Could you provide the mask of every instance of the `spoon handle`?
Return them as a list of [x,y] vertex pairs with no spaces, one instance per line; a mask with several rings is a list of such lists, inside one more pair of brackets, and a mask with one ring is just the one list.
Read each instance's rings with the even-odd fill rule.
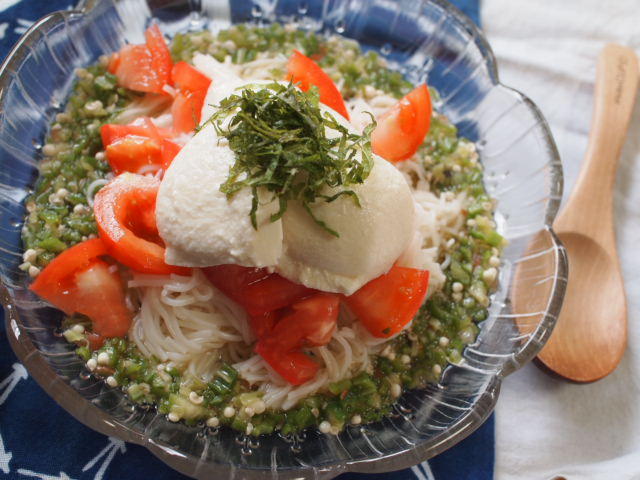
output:
[[595,90],[595,100],[588,146],[581,172],[568,202],[555,225],[556,229],[580,231],[594,237],[599,237],[603,230],[601,226],[612,219],[613,194],[618,160],[626,135],[634,105],[638,86],[638,58],[632,49],[617,44],[607,44],[600,53],[597,66]]

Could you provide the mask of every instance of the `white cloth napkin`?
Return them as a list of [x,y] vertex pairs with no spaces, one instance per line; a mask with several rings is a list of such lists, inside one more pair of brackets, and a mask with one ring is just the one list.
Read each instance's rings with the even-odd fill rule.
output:
[[[530,364],[506,379],[497,407],[496,424],[496,480],[515,479],[550,479],[560,476],[568,479],[619,480],[640,479],[640,250],[640,107],[637,103],[629,134],[620,162],[614,200],[617,239],[628,300],[629,344],[621,363],[613,374],[598,382],[587,385],[571,384],[549,377]],[[640,2],[636,0],[483,0],[481,15],[485,31],[497,57],[501,82],[525,93],[538,105],[549,122],[562,158],[565,175],[565,199],[573,186],[586,148],[591,115],[596,61],[599,51],[606,42],[616,42],[630,46],[640,53]]]

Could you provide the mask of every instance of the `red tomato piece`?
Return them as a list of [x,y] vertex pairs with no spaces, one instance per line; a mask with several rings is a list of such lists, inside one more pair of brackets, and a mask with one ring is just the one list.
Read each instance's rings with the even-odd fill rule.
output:
[[181,90],[190,92],[207,91],[211,83],[211,79],[189,64],[183,61],[180,61],[173,66],[171,73],[171,78],[175,87]]
[[428,87],[424,84],[417,87],[378,119],[377,125],[371,136],[373,152],[391,162],[398,162],[409,158],[414,155],[424,140],[429,130],[432,113],[432,107]]
[[110,266],[102,260],[96,260],[89,268],[75,275],[75,291],[74,295],[75,311],[88,316],[92,321],[94,332],[103,337],[121,337],[127,335],[132,319],[132,313],[126,306],[123,281],[117,271],[112,271]]
[[167,139],[163,139],[162,142],[161,149],[162,167],[165,172],[169,167],[173,161],[176,155],[178,154],[182,147],[174,142]]
[[119,174],[124,172],[139,173],[148,173],[160,169],[162,164],[162,148],[159,142],[151,138],[134,135],[128,135],[115,141],[106,147],[105,153],[107,160],[115,174]]
[[287,65],[287,79],[298,84],[303,91],[308,91],[313,86],[318,87],[321,102],[339,113],[348,120],[350,118],[342,96],[339,90],[329,75],[320,68],[313,60],[296,50],[294,52],[290,58]]
[[339,309],[339,295],[324,293],[319,293],[294,303],[290,308],[291,312],[277,322],[270,333],[261,340],[275,350],[285,352],[299,349],[305,347],[312,347],[326,345],[330,340],[336,328]]
[[429,271],[395,266],[389,272],[367,283],[352,295],[344,298],[347,305],[374,337],[383,338],[389,337],[401,331],[403,327],[413,319],[423,302],[427,292],[429,277]]
[[265,361],[285,380],[293,385],[300,385],[314,378],[319,370],[319,365],[308,356],[301,352],[290,352],[284,353],[276,351],[270,349],[260,342],[255,345],[255,352],[262,356]]
[[152,66],[157,75],[158,79],[162,84],[162,85],[169,84],[173,62],[172,64],[171,54],[166,42],[157,24],[154,24],[145,31],[146,46],[151,53],[152,59]]
[[139,272],[155,274],[167,274],[171,273],[188,274],[190,269],[167,265],[164,261],[165,248],[159,242],[157,231],[150,231],[156,223],[148,218],[155,217],[155,204],[160,181],[155,178],[126,173],[118,176],[97,193],[94,200],[94,211],[99,233],[110,255],[123,264]]
[[178,90],[177,94],[172,105],[172,115],[174,119],[174,131],[181,133],[188,133],[193,131],[199,125],[202,108],[211,79],[184,61],[174,64],[171,74],[172,81]]
[[36,279],[31,285],[30,289],[42,297],[46,299],[68,314],[73,313],[64,303],[64,294],[58,302],[54,302],[53,298],[63,293],[66,281],[78,271],[86,269],[97,257],[107,255],[107,250],[105,244],[98,238],[85,241],[74,246],[64,251],[51,261],[40,273]]
[[125,45],[117,55],[112,56],[109,67],[109,71],[117,76],[119,85],[132,90],[155,93],[164,93],[163,88],[169,82],[172,64],[169,50],[163,37],[157,25],[153,25],[145,33],[147,43],[143,45]]
[[294,303],[290,308],[290,312],[277,322],[271,330],[260,336],[255,348],[256,353],[260,354],[268,364],[286,380],[294,385],[298,385],[312,379],[317,372],[318,366],[311,358],[299,351],[301,348],[326,345],[330,340],[336,328],[339,309],[339,296],[334,294],[320,293]]
[[310,295],[316,291],[302,285],[296,284],[275,273],[270,273],[264,268],[243,267],[238,265],[219,265],[217,266],[204,268],[203,271],[211,283],[233,300],[245,308],[250,315],[259,315],[285,307],[300,299]]
[[160,141],[164,138],[170,136],[170,132],[158,128],[149,117],[139,117],[132,123],[128,125],[114,124],[106,124],[101,127],[101,136],[104,148],[108,146],[116,141],[131,135],[145,137]]
[[179,91],[174,99],[171,107],[171,111],[173,119],[173,128],[176,133],[189,133],[195,130],[199,123],[204,96],[199,96],[194,93]]
[[153,70],[153,62],[151,53],[145,45],[125,45],[117,55],[116,60],[112,62],[111,66],[112,72],[117,78],[120,86],[133,90],[145,92],[161,93],[163,85],[156,74]]
[[257,338],[260,339],[270,333],[277,322],[279,317],[278,312],[274,311],[270,311],[259,315],[249,315],[249,323],[253,332],[254,332]]
[[106,245],[99,239],[93,239],[81,243],[64,251],[44,268],[31,286],[31,290],[68,314],[79,313],[86,315],[92,320],[94,333],[89,339],[91,344],[99,345],[99,337],[122,336],[126,334],[131,323],[132,314],[126,307],[123,282],[116,271],[111,271],[112,267],[98,258],[107,254]]

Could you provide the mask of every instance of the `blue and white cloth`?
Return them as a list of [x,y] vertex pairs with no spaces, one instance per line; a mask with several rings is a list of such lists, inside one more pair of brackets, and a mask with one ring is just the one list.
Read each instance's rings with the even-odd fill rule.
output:
[[[152,479],[157,480],[186,478],[164,464],[144,448],[102,435],[89,429],[74,419],[43,392],[18,361],[9,347],[4,329],[0,325],[0,478],[24,479],[35,478],[44,480],[115,479],[123,480]],[[393,473],[372,475],[350,473],[339,476],[340,480],[488,480],[493,478],[494,450],[494,424],[492,416],[481,428],[461,443],[435,458],[409,469]],[[18,39],[37,19],[54,10],[70,9],[75,2],[71,0],[0,0],[0,60],[4,58]],[[478,23],[478,0],[457,0],[452,1]]]

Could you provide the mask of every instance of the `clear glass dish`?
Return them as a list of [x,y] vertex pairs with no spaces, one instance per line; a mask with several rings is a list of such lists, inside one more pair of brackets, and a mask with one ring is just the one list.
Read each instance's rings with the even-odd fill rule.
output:
[[[97,431],[145,446],[174,469],[196,478],[331,478],[343,472],[382,472],[408,467],[436,455],[466,437],[486,419],[494,407],[503,378],[533,358],[550,335],[561,306],[567,278],[567,255],[550,228],[562,194],[562,173],[558,154],[545,120],[533,103],[521,94],[499,83],[495,60],[483,35],[468,19],[444,0],[336,0],[314,1],[148,0],[87,0],[74,11],[56,12],[37,22],[20,41],[0,68],[0,249],[1,293],[9,339],[15,352],[41,386],[75,418]],[[92,377],[56,328],[60,315],[40,302],[27,288],[27,276],[17,268],[21,261],[20,231],[25,213],[23,200],[35,182],[41,145],[51,119],[67,97],[75,68],[93,63],[103,53],[115,51],[126,42],[141,43],[144,29],[152,16],[157,19],[165,33],[221,27],[238,22],[296,22],[301,29],[336,33],[358,40],[365,49],[377,49],[414,82],[426,80],[442,94],[441,110],[459,127],[460,133],[477,143],[486,172],[487,191],[498,200],[497,220],[502,234],[509,240],[489,318],[481,324],[479,339],[465,350],[463,365],[446,367],[441,384],[403,395],[389,418],[375,424],[349,427],[337,437],[312,431],[293,437],[274,435],[253,440],[228,429],[214,430],[171,423],[153,410],[132,405],[121,392]]]

